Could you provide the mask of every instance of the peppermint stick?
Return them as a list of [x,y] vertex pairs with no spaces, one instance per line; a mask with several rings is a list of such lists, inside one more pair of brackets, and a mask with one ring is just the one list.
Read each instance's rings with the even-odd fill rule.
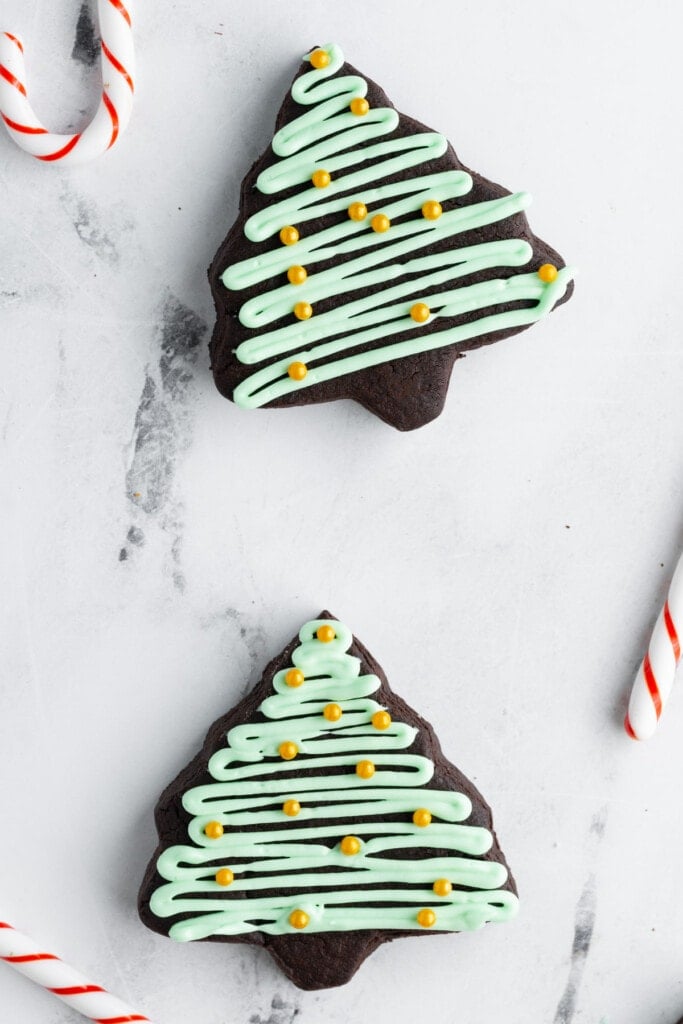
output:
[[644,740],[653,735],[674,681],[677,666],[681,657],[681,646],[683,642],[683,555],[674,573],[664,606],[657,619],[646,655],[636,675],[624,724],[627,733],[632,739]]
[[92,121],[82,132],[74,134],[58,134],[49,132],[36,116],[28,99],[23,44],[18,35],[8,32],[0,32],[0,113],[9,133],[19,147],[41,161],[72,165],[84,163],[100,155],[112,147],[127,125],[132,111],[134,87],[134,56],[131,11],[135,0],[98,0],[98,13],[101,37],[101,53],[103,88],[101,101]]
[[6,923],[0,922],[0,960],[4,961],[34,982],[47,990],[84,1016],[100,1024],[126,1024],[130,1022],[150,1022],[148,1017],[133,1011],[121,1001],[99,986],[91,984],[85,977],[54,955],[43,951],[42,947]]

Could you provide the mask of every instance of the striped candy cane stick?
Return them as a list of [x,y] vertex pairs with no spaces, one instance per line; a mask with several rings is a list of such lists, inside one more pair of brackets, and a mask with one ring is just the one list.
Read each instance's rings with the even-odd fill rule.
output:
[[47,990],[84,1016],[100,1024],[125,1024],[129,1022],[149,1022],[149,1018],[133,1011],[122,1002],[100,987],[92,984],[81,974],[52,954],[44,952],[39,945],[7,924],[0,922],[0,958],[34,982]]
[[649,738],[654,733],[661,714],[672,687],[683,644],[683,557],[681,557],[671,582],[665,605],[657,619],[645,658],[636,676],[625,721],[626,732],[631,738],[642,740]]
[[23,45],[18,35],[0,31],[0,113],[10,135],[21,148],[41,161],[73,165],[84,163],[111,148],[129,121],[132,109],[134,88],[134,57],[131,14],[133,0],[98,0],[103,86],[101,102],[91,123],[81,133],[64,135],[49,132],[38,119],[28,100]]

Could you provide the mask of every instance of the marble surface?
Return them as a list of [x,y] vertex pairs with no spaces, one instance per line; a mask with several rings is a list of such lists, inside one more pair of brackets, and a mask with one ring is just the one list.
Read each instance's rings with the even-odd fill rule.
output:
[[[675,0],[556,4],[428,0],[378,5],[176,0],[172,5],[137,4],[138,97],[129,131],[107,158],[72,172],[35,163],[0,135],[2,407],[2,613],[0,918],[9,919],[163,1024],[345,1024],[350,1020],[479,1024],[671,1024],[683,1013],[682,848],[683,693],[674,693],[655,739],[637,746],[620,727],[628,691],[683,540],[681,206],[680,12]],[[511,187],[533,192],[532,226],[581,269],[574,300],[545,323],[456,365],[446,410],[432,426],[401,436],[352,404],[246,414],[221,398],[211,383],[206,345],[214,317],[204,269],[235,215],[240,178],[269,140],[276,111],[301,52],[331,38],[384,87],[398,106],[446,133],[465,162]],[[345,989],[307,995],[285,981],[266,955],[244,947],[175,944],[145,930],[136,917],[135,892],[155,842],[151,811],[159,791],[198,749],[207,726],[255,683],[266,660],[324,605],[345,620],[380,660],[397,690],[438,727],[446,752],[485,792],[522,896],[518,920],[473,934],[385,944]],[[1,26],[25,35],[33,102],[47,124],[64,130],[83,124],[99,100],[90,24],[94,4],[2,1]],[[6,968],[0,971],[2,1020],[67,1024],[78,1017]]]

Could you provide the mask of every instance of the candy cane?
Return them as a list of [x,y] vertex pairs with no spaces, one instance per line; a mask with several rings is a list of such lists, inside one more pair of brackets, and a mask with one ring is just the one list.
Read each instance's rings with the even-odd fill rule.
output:
[[34,941],[17,931],[8,924],[0,922],[0,958],[34,982],[47,990],[84,1016],[100,1024],[126,1024],[130,1022],[150,1022],[148,1017],[134,1012],[121,1001],[99,986],[91,984],[85,977],[52,954],[44,952]]
[[64,135],[49,132],[37,118],[28,100],[23,45],[19,36],[6,32],[0,32],[0,113],[10,135],[21,148],[39,160],[70,165],[84,163],[111,148],[127,125],[132,111],[134,87],[134,57],[131,14],[132,0],[97,0],[101,38],[103,90],[101,102],[91,123],[81,133]]
[[627,733],[633,739],[645,740],[653,734],[673,684],[677,666],[680,660],[683,641],[683,559],[682,555],[672,579],[665,604],[656,622],[645,658],[636,676],[624,725]]

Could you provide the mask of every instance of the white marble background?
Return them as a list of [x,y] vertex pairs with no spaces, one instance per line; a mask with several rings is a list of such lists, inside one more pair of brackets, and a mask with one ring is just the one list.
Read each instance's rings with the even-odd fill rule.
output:
[[[0,276],[3,630],[0,693],[0,913],[164,1024],[346,1024],[351,1020],[445,1024],[673,1024],[683,1012],[682,846],[683,693],[674,693],[654,741],[634,745],[620,728],[626,696],[683,540],[683,412],[680,5],[674,0],[576,0],[568,5],[506,0],[424,0],[420,3],[178,2],[137,5],[138,96],[130,129],[109,156],[74,172],[33,162],[0,134]],[[405,110],[448,134],[465,162],[509,187],[533,192],[532,226],[581,270],[574,299],[547,322],[456,365],[447,409],[432,426],[401,436],[353,404],[245,414],[218,396],[211,381],[206,343],[214,320],[205,268],[235,215],[240,178],[270,139],[274,116],[301,53],[332,38]],[[266,660],[324,605],[346,621],[382,662],[396,689],[438,726],[446,753],[482,787],[524,901],[516,922],[473,934],[385,944],[344,989],[312,994],[295,990],[260,951],[209,944],[180,946],[147,931],[135,916],[135,893],[155,840],[151,811],[158,793],[199,747],[207,726],[255,683]],[[98,102],[98,70],[90,58],[92,0],[0,0],[0,26],[25,35],[34,105],[48,125],[64,130],[81,126]],[[67,1024],[77,1016],[12,972],[1,968],[0,1016],[4,1022]]]

